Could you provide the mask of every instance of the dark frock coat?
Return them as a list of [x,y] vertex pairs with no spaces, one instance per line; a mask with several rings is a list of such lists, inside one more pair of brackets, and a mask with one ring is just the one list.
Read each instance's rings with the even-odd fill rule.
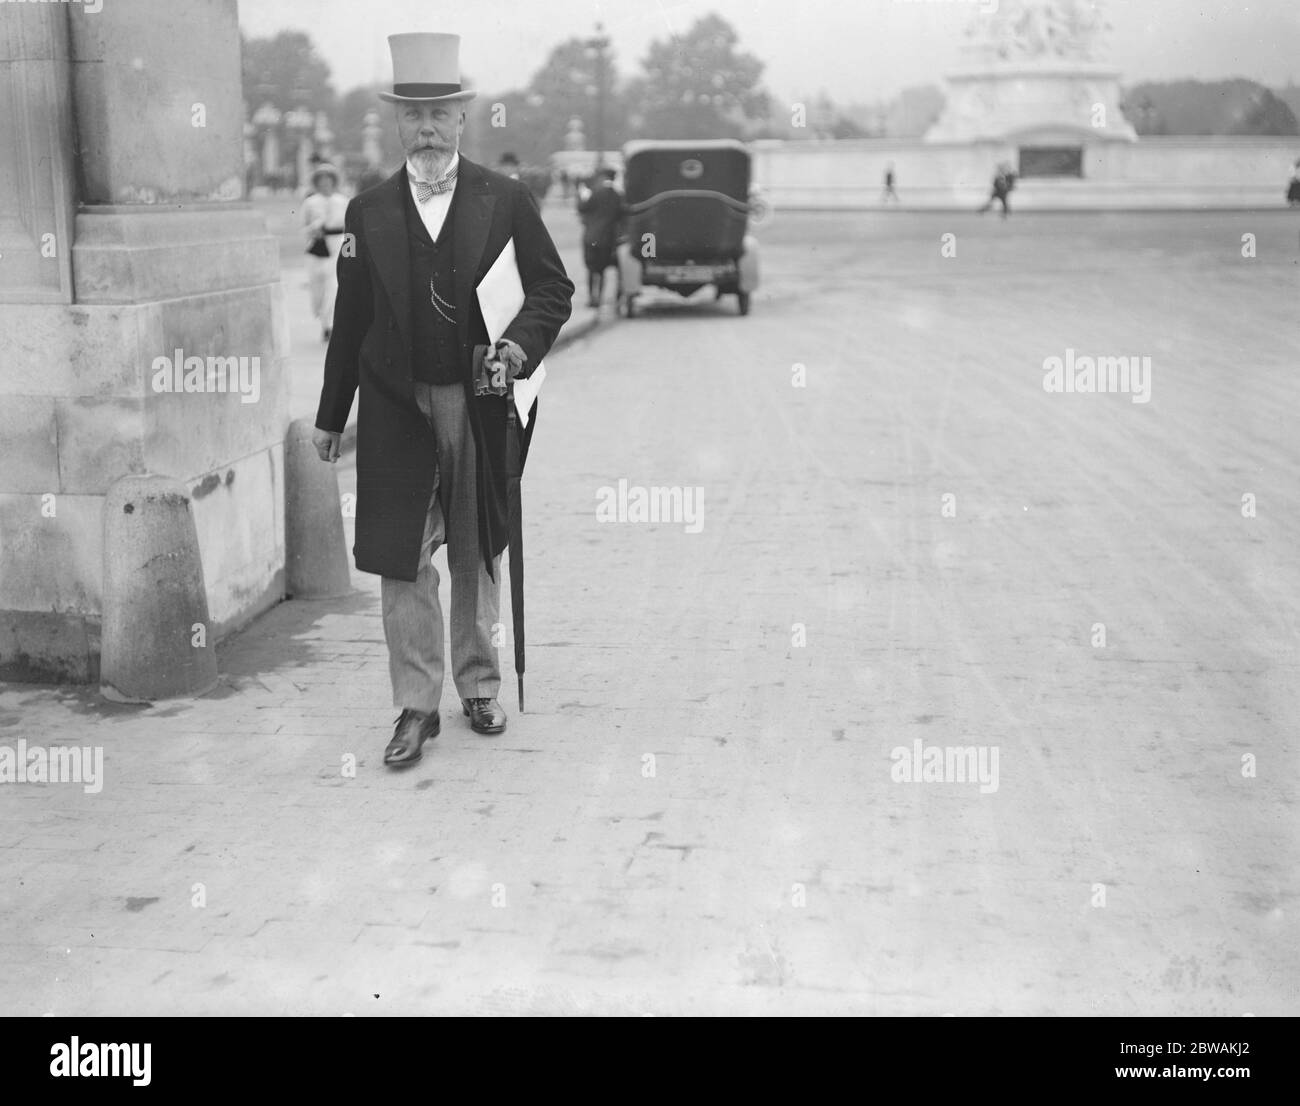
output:
[[[389,179],[352,199],[346,211],[346,237],[338,262],[338,290],[316,427],[341,433],[358,391],[356,539],[354,553],[357,570],[406,581],[416,580],[426,514],[433,490],[437,455],[435,439],[413,396],[411,310],[431,310],[429,303],[411,304],[408,230],[403,206],[410,200],[405,165]],[[505,397],[473,395],[472,346],[489,342],[474,290],[512,236],[526,301],[502,337],[519,344],[527,358],[522,375],[528,377],[546,355],[571,311],[572,286],[531,193],[524,185],[462,158],[448,218],[453,221],[453,261],[462,377],[476,450],[480,549],[489,570],[508,542],[506,439],[509,427]],[[519,431],[522,467],[536,422],[536,402],[526,431]]]
[[594,190],[586,200],[579,202],[578,211],[584,221],[584,259],[586,267],[593,272],[599,272],[616,264],[615,254],[623,206],[621,194],[612,187],[602,185]]

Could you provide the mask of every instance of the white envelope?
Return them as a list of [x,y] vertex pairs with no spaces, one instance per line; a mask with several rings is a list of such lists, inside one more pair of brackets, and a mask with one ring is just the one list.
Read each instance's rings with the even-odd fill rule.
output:
[[[476,288],[476,292],[490,342],[497,342],[518,313],[524,302],[525,296],[518,269],[515,246],[512,237]],[[546,376],[544,362],[537,365],[528,379],[516,379],[513,383],[515,405],[523,427],[527,427],[530,409],[540,390]]]

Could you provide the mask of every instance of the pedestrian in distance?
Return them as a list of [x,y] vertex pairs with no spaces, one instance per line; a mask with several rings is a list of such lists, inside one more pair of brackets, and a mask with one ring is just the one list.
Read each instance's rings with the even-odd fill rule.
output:
[[497,172],[514,180],[520,180],[520,162],[516,154],[508,151],[501,154],[498,160]]
[[[393,91],[379,94],[394,107],[405,163],[386,182],[351,200],[344,219],[351,246],[340,259],[338,301],[313,439],[320,458],[335,462],[354,397],[358,399],[356,541],[353,549],[357,570],[381,576],[382,616],[394,705],[400,712],[383,763],[395,768],[418,762],[425,742],[440,733],[440,702],[444,679],[443,618],[432,554],[445,543],[451,580],[450,666],[463,713],[478,734],[501,734],[508,722],[498,700],[500,667],[492,630],[499,619],[500,556],[509,541],[508,458],[513,454],[521,467],[537,422],[535,404],[525,432],[509,414],[509,396],[476,388],[475,363],[489,349],[510,380],[528,377],[542,361],[570,313],[573,288],[533,198],[525,186],[459,155],[466,103],[476,94],[460,86],[457,34],[417,33],[390,36],[394,73]],[[512,240],[524,302],[497,342],[490,344],[475,289]]]
[[1290,207],[1300,207],[1300,159],[1298,159],[1293,168],[1287,191],[1287,200]]
[[588,275],[589,306],[598,308],[602,302],[606,270],[617,263],[615,255],[623,206],[623,197],[614,186],[616,171],[607,167],[597,172],[594,189],[582,184],[579,188],[577,210],[582,218],[584,229],[583,238],[584,260]]
[[884,175],[884,182],[882,198],[882,203],[887,203],[892,200],[895,203],[899,203],[900,199],[895,189],[895,169],[892,162],[887,165]]
[[330,341],[338,285],[336,273],[337,261],[343,239],[347,199],[339,189],[339,171],[327,162],[320,162],[313,171],[311,178],[313,190],[303,201],[303,223],[308,242],[308,281],[312,314],[319,322],[323,341]]
[[1010,212],[1009,205],[1009,195],[1015,186],[1015,174],[1010,165],[1004,162],[998,165],[994,178],[991,195],[983,207],[978,211],[982,214],[990,210],[995,201],[1000,201],[1002,206],[1002,218],[1007,218]]

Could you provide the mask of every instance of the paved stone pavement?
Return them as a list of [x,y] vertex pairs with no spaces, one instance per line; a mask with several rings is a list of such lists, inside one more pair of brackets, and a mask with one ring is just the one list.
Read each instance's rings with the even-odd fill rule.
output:
[[[778,212],[764,228],[765,283],[747,320],[729,303],[655,306],[562,351],[547,389],[525,489],[529,580],[529,713],[514,711],[509,647],[503,649],[510,731],[496,739],[472,734],[444,693],[444,730],[419,766],[397,775],[379,764],[392,725],[375,580],[354,573],[355,595],[341,602],[287,602],[220,647],[221,689],[204,700],[131,708],[106,705],[89,689],[13,687],[0,691],[2,739],[102,745],[107,779],[97,796],[72,785],[0,786],[0,1010],[22,1013],[480,1013],[1295,1014],[1297,1006],[1297,629],[1297,220],[1283,214],[1033,217],[1001,222],[960,215],[830,218]],[[1152,355],[1152,396],[1046,394],[1042,361],[1066,350]],[[617,484],[703,488],[703,525],[599,521],[597,503]],[[998,786],[894,779],[914,743],[999,750]],[[1240,257],[1244,232],[1259,235],[1256,259]],[[957,257],[940,256],[943,233],[956,234]]]

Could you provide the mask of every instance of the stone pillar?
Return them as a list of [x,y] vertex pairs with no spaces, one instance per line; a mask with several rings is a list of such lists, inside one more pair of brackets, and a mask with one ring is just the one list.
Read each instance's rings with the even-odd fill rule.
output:
[[326,113],[322,111],[316,114],[316,121],[313,136],[313,142],[315,150],[324,161],[332,161],[334,154],[333,145],[334,133],[329,125],[328,117]]
[[244,124],[244,162],[246,183],[253,175],[253,170],[259,160],[255,142],[256,130],[250,121]]
[[302,190],[310,188],[311,157],[313,150],[312,134],[315,120],[314,114],[302,107],[285,113],[284,118],[285,128],[294,142],[295,154],[295,175],[294,188]]
[[378,168],[382,161],[381,130],[380,118],[378,112],[371,110],[365,114],[362,131],[363,137],[363,155],[369,168]]
[[296,180],[299,190],[310,189],[311,185],[312,156],[314,152],[313,141],[309,134],[304,134],[300,136],[296,154]]
[[576,116],[572,116],[568,122],[564,142],[565,149],[571,151],[577,151],[586,149],[582,120]]
[[262,174],[264,180],[272,179],[278,174],[280,167],[280,151],[278,131],[275,126],[267,126],[263,133],[262,155]]
[[0,163],[0,434],[9,458],[0,469],[0,679],[97,681],[103,574],[102,512],[108,487],[125,475],[153,473],[185,485],[192,500],[208,594],[211,641],[279,600],[283,593],[283,439],[288,420],[287,354],[277,244],[243,196],[240,55],[236,0],[113,0],[102,5],[4,4],[0,15],[0,106],[0,143],[7,127],[17,131],[18,164]]

